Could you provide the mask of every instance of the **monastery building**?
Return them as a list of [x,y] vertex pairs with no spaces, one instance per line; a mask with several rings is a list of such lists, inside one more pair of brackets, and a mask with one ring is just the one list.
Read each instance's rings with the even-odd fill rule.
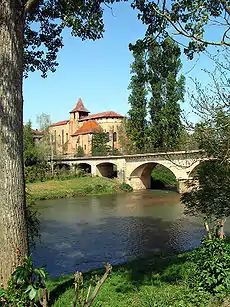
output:
[[56,145],[56,150],[61,153],[72,154],[76,152],[78,147],[80,146],[83,148],[85,155],[91,155],[92,134],[96,132],[102,131],[106,133],[108,137],[108,145],[112,148],[120,149],[119,138],[119,127],[122,123],[124,116],[112,111],[103,112],[89,115],[90,112],[86,109],[81,99],[79,99],[74,109],[70,113],[70,119],[61,121],[51,125],[50,129],[53,136],[54,142]]

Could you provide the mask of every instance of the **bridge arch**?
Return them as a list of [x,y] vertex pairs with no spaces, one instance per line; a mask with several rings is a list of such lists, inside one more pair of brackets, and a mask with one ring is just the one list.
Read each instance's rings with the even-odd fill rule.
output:
[[144,189],[150,189],[151,187],[151,174],[155,167],[158,165],[162,166],[168,169],[175,177],[175,179],[177,179],[177,175],[169,166],[156,162],[145,162],[136,167],[131,173],[129,177],[129,182],[132,187],[137,190]]
[[104,177],[112,178],[117,177],[117,165],[111,162],[103,162],[96,165],[96,171],[97,175]]
[[91,164],[83,162],[84,163],[79,163],[75,165],[75,169],[76,173],[78,169],[79,170],[86,174],[92,174],[92,168]]
[[196,164],[195,162],[192,168],[191,168],[188,174],[188,178],[193,178],[196,174],[197,171],[202,164],[205,163],[212,161],[214,161],[214,159],[205,159],[197,161],[196,160]]

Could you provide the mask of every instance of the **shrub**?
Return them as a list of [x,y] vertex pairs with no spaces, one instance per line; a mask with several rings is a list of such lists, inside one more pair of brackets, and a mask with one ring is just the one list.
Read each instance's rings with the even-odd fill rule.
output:
[[51,168],[49,164],[45,162],[40,162],[42,163],[33,164],[35,165],[25,167],[24,173],[26,182],[33,182],[38,180],[39,181],[44,181],[52,178]]
[[207,291],[212,294],[217,294],[226,291],[229,286],[230,268],[230,249],[224,239],[217,238],[211,239],[204,237],[201,241],[202,247],[195,250],[192,254],[192,260],[196,265],[196,274],[197,286],[199,290],[203,290]]
[[0,288],[0,305],[3,304],[3,306],[39,306],[38,300],[42,306],[46,306],[47,296],[47,292],[45,282],[47,278],[48,274],[43,267],[38,268],[34,268],[31,255],[30,257],[25,257],[24,262],[22,266],[18,266],[12,275],[8,283],[8,286],[6,290]]
[[78,146],[77,150],[74,156],[77,157],[83,157],[84,155],[84,149],[80,146]]
[[129,192],[133,191],[133,189],[129,184],[123,183],[121,185],[120,183],[119,189],[122,191]]

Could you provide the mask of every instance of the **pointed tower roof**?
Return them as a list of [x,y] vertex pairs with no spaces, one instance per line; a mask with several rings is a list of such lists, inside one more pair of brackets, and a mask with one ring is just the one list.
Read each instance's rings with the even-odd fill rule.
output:
[[73,113],[81,111],[80,112],[90,113],[84,106],[84,105],[81,98],[79,98],[75,108],[69,113]]

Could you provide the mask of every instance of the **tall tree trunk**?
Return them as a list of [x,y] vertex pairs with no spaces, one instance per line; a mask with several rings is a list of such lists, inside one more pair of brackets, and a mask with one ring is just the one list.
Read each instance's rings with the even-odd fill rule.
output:
[[28,251],[28,240],[25,213],[26,211],[23,160],[23,113],[22,85],[23,73],[23,44],[24,24],[23,1],[17,0],[1,0],[0,9],[0,272],[1,282],[5,288],[8,279],[15,267],[22,263],[24,257]]

